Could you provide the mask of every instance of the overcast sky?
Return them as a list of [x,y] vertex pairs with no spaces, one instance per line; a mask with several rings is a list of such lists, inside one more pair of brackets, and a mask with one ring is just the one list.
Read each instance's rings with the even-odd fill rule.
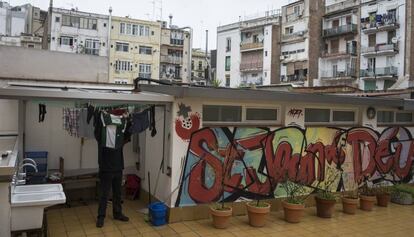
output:
[[[191,26],[194,30],[194,48],[205,48],[205,31],[209,29],[209,49],[216,49],[216,30],[218,26],[238,21],[239,16],[245,16],[254,15],[272,9],[277,9],[293,0],[54,0],[54,6],[68,9],[76,7],[81,11],[108,14],[109,7],[112,6],[114,16],[128,16],[139,19],[150,20],[154,20],[154,1],[156,2],[155,16],[159,20],[161,1],[162,5],[163,20],[168,21],[168,14],[173,14],[173,24],[180,26]],[[46,10],[50,0],[7,0],[12,6],[23,4],[28,2],[34,5]]]

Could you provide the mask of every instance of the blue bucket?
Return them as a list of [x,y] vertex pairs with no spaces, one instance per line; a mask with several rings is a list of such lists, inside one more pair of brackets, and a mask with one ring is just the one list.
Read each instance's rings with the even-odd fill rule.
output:
[[160,226],[166,224],[166,220],[167,208],[163,203],[157,202],[149,205],[149,211],[151,223],[155,226]]

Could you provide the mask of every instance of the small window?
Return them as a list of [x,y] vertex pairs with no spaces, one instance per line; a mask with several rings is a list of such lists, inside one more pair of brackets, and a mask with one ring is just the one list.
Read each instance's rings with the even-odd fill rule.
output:
[[140,46],[139,47],[139,54],[151,55],[152,53],[152,47]]
[[55,17],[55,22],[60,22],[60,17]]
[[399,123],[412,123],[413,121],[413,114],[411,113],[401,112],[397,112],[396,115],[396,122]]
[[394,121],[394,115],[395,115],[393,111],[378,111],[377,116],[377,122],[380,123],[393,123]]
[[278,111],[277,109],[273,109],[255,108],[246,108],[246,121],[277,121],[278,117]]
[[241,122],[242,108],[241,106],[232,106],[212,105],[204,105],[203,108],[203,120],[206,122]]
[[225,78],[226,79],[225,84],[226,87],[230,87],[231,83],[230,82],[230,75],[226,75]]
[[231,67],[231,57],[230,56],[226,56],[225,61],[225,71],[230,71]]
[[322,123],[320,122],[329,123],[330,121],[330,109],[318,109],[309,108],[305,109],[305,122],[314,123]]
[[353,111],[333,111],[333,117],[332,121],[335,122],[355,122],[355,112]]
[[128,43],[124,43],[116,42],[116,51],[127,52],[129,51],[129,45]]

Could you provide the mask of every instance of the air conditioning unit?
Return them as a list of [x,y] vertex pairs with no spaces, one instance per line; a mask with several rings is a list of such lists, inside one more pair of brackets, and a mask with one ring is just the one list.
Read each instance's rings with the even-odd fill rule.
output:
[[304,31],[300,31],[298,34],[299,36],[303,36],[305,32]]
[[283,54],[281,57],[280,55],[280,60],[284,60],[285,58],[285,56]]

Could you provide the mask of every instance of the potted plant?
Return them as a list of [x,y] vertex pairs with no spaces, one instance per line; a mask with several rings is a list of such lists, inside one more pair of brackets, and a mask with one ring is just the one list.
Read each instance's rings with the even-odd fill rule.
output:
[[301,184],[296,184],[288,180],[286,182],[282,184],[282,186],[285,191],[287,196],[286,200],[282,201],[282,205],[284,210],[284,218],[286,222],[293,223],[299,223],[302,219],[305,207],[304,202],[307,197],[308,196],[304,197],[305,192],[304,191],[304,186],[300,185]]
[[381,207],[387,207],[389,202],[390,202],[391,197],[390,196],[390,188],[384,183],[380,183],[377,185],[376,192],[377,205]]
[[223,174],[221,176],[221,199],[217,204],[210,207],[210,213],[212,217],[213,222],[213,226],[218,229],[224,229],[228,227],[230,222],[230,218],[231,218],[233,214],[232,210],[233,211],[232,207],[226,206],[225,207],[224,199],[225,201],[224,192],[224,181],[225,175],[224,173],[227,168],[228,155],[227,154],[224,160],[223,170]]
[[408,185],[402,184],[398,185],[397,185],[392,188],[391,197],[391,201],[394,203],[402,205],[412,205],[414,202],[414,187]]
[[368,211],[372,211],[376,198],[375,191],[372,189],[373,188],[368,186],[368,182],[367,179],[366,179],[363,185],[360,189],[360,206],[361,210]]
[[249,224],[254,227],[263,227],[266,223],[266,218],[270,211],[271,204],[270,206],[270,204],[266,202],[260,201],[260,198],[255,201],[246,203],[247,209],[248,214]]
[[356,188],[351,191],[347,192],[342,192],[342,198],[343,212],[347,214],[354,215],[358,206],[359,199],[358,198],[357,188]]
[[333,185],[336,180],[339,174],[332,170],[331,174],[336,174],[334,175],[330,175],[323,184],[323,188],[319,188],[322,183],[322,182],[319,183],[317,189],[318,189],[317,194],[315,197],[317,213],[317,216],[323,218],[331,218],[333,213],[336,202],[336,198],[335,194],[330,191],[330,187]]

